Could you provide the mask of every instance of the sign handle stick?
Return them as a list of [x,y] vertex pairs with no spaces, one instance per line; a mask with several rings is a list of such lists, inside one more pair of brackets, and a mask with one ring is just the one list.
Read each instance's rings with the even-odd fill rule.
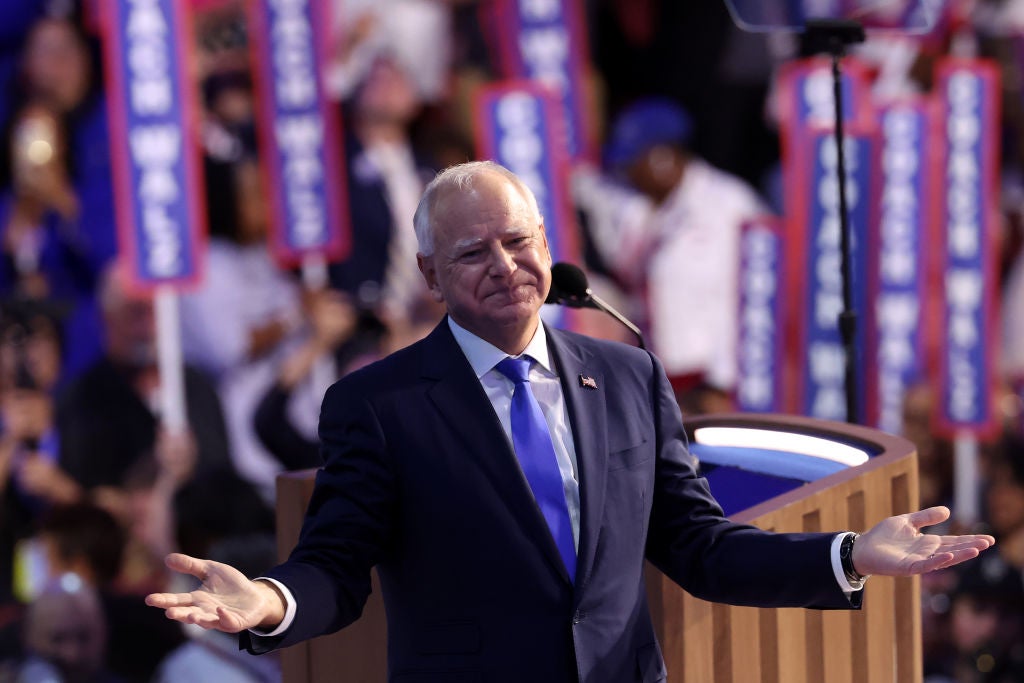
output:
[[978,461],[979,449],[977,437],[973,433],[966,431],[959,431],[956,436],[954,442],[954,502],[953,517],[955,521],[966,527],[970,527],[979,519],[978,480]]
[[[301,269],[303,284],[308,291],[314,292],[320,291],[329,285],[327,264],[322,254],[308,253],[303,258]],[[310,371],[310,376],[314,392],[318,394],[328,388],[337,378],[337,372],[332,358],[327,355],[320,355],[314,362]]]
[[155,296],[158,366],[161,390],[161,411],[163,427],[171,433],[183,433],[187,428],[187,424],[184,389],[184,369],[182,353],[178,298],[176,291],[168,285],[162,285],[157,288]]
[[310,253],[303,256],[301,271],[302,280],[306,290],[315,291],[325,288],[328,284],[328,274],[326,261],[322,254]]

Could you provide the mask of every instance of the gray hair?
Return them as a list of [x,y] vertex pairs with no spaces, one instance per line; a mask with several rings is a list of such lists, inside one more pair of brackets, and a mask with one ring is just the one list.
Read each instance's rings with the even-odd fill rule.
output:
[[535,195],[521,179],[505,167],[492,161],[473,161],[449,167],[438,173],[425,189],[414,216],[414,227],[420,253],[426,256],[432,255],[434,248],[434,237],[433,212],[440,198],[448,191],[463,191],[472,190],[476,177],[488,173],[493,173],[502,176],[518,189],[529,205],[539,223],[542,219]]

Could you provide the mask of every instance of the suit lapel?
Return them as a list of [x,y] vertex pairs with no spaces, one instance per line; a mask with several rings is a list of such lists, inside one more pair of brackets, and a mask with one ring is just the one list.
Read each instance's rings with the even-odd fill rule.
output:
[[554,356],[569,414],[579,471],[581,510],[580,538],[576,576],[577,597],[589,576],[593,565],[603,512],[607,469],[607,426],[604,376],[591,353],[557,330],[547,329],[549,346]]
[[456,439],[462,442],[470,457],[474,459],[493,487],[497,495],[507,506],[516,520],[524,526],[526,534],[537,543],[538,547],[562,578],[568,582],[568,576],[556,545],[491,404],[472,368],[453,337],[445,318],[424,341],[423,376],[435,380],[435,384],[428,392],[428,396]]

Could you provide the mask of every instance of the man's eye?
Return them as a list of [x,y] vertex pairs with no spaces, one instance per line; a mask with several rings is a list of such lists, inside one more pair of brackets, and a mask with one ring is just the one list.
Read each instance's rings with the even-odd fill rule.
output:
[[482,249],[473,249],[461,253],[459,256],[459,260],[471,260],[480,257],[484,253]]

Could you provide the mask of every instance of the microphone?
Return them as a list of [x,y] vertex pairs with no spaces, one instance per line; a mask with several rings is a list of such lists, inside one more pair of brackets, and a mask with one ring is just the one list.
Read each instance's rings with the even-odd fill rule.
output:
[[588,284],[586,275],[578,266],[568,263],[560,262],[552,265],[551,269],[552,279],[551,288],[544,303],[564,305],[573,308],[591,308],[602,311],[610,315],[636,335],[640,348],[646,349],[644,338],[639,328],[599,297],[593,293]]
[[585,273],[578,267],[570,263],[558,262],[551,267],[552,281],[550,291],[545,302],[564,305],[574,308],[589,307],[596,307],[591,303],[592,295]]

